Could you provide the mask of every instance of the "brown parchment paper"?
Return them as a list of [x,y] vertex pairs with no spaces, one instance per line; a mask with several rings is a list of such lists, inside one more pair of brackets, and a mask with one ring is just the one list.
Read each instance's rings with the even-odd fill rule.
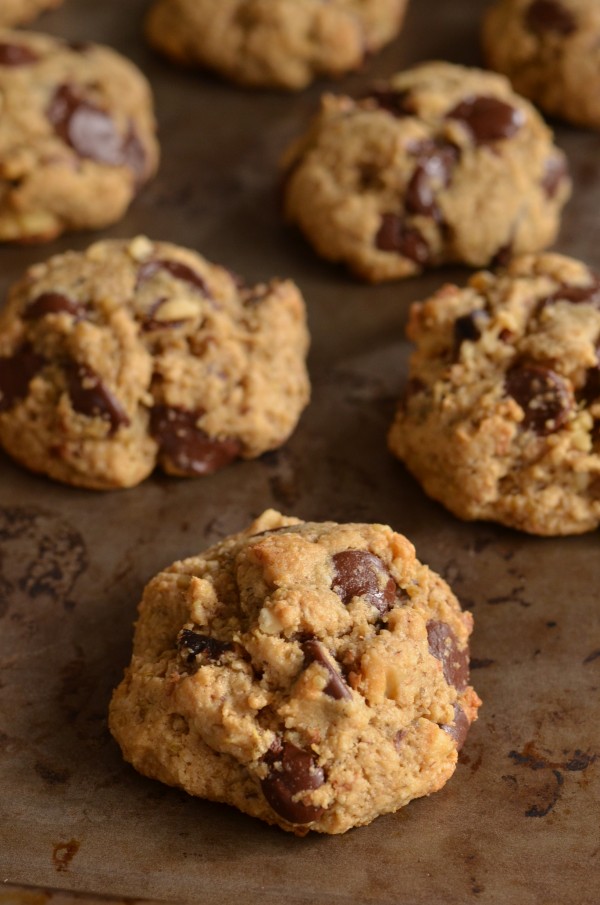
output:
[[[308,302],[313,341],[310,363],[314,398],[291,442],[279,452],[194,482],[156,477],[132,491],[101,494],[70,489],[24,472],[3,456],[0,462],[0,905],[59,905],[111,899],[248,905],[373,903],[379,905],[461,905],[466,902],[535,905],[596,905],[600,900],[598,812],[600,800],[600,715],[599,534],[567,539],[536,539],[492,525],[461,523],[426,497],[385,448],[385,435],[398,393],[404,385],[409,351],[403,332],[409,304],[448,279],[465,280],[467,271],[447,271],[378,289],[354,283],[344,271],[319,261],[299,237],[282,226],[278,209],[276,164],[288,141],[303,129],[324,84],[299,95],[244,92],[206,75],[181,72],[151,54],[139,35],[144,0],[69,0],[35,26],[72,39],[105,41],[135,59],[149,75],[155,90],[164,155],[159,177],[137,200],[125,220],[103,235],[126,237],[140,232],[190,246],[253,280],[278,275],[297,279]],[[159,568],[239,529],[268,505],[305,518],[387,522],[414,540],[419,557],[445,576],[476,619],[472,677],[485,705],[463,751],[455,777],[440,793],[343,836],[296,839],[222,806],[197,800],[139,776],[123,762],[106,728],[106,706],[129,658],[133,619],[143,585]],[[333,88],[358,92],[373,79],[429,57],[477,64],[481,0],[413,0],[404,35],[358,73]],[[558,247],[600,268],[600,136],[560,126],[559,142],[569,153],[576,187]],[[0,248],[0,292],[31,263],[66,248],[83,248],[96,237],[79,233],[43,247]]]

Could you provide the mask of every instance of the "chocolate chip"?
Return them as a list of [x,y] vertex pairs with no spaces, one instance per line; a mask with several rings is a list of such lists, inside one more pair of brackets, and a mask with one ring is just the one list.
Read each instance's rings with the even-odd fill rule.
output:
[[348,550],[333,555],[335,574],[332,584],[332,588],[340,597],[344,604],[349,604],[354,597],[363,597],[384,616],[396,603],[397,585],[386,569],[382,561],[376,556],[366,551],[356,550]]
[[82,157],[113,166],[128,166],[139,176],[139,149],[135,144],[133,125],[125,139],[120,135],[112,118],[107,112],[79,95],[72,86],[65,84],[56,89],[48,109],[47,115],[57,134]]
[[30,48],[22,44],[16,44],[0,42],[0,66],[16,67],[33,64],[39,60],[39,56]]
[[411,213],[430,217],[439,222],[443,219],[436,201],[434,184],[438,184],[441,189],[449,184],[454,169],[459,158],[459,150],[454,146],[446,142],[423,141],[417,144],[414,150],[417,157],[417,166],[408,184],[405,196],[405,207]]
[[327,656],[323,646],[317,639],[305,641],[302,645],[302,649],[305,656],[305,667],[311,663],[316,662],[325,667],[329,675],[329,679],[328,683],[323,690],[328,695],[336,700],[347,699],[351,699],[351,693],[347,685],[341,676],[334,667]]
[[395,90],[384,85],[380,87],[376,86],[363,98],[374,101],[378,107],[382,109],[396,117],[412,116],[416,115],[416,111],[413,100],[409,91],[405,90]]
[[575,304],[579,304],[588,303],[600,308],[600,281],[596,278],[595,282],[587,286],[582,286],[564,285],[558,290],[550,296],[543,300],[542,305],[550,304],[561,301],[566,301]]
[[305,804],[301,799],[296,801],[296,796],[322,786],[326,780],[323,770],[316,765],[313,755],[289,742],[277,740],[264,758],[270,769],[266,778],[261,781],[262,791],[271,808],[285,820],[294,824],[308,824],[319,818],[325,809]]
[[597,359],[597,365],[587,370],[586,382],[578,394],[578,399],[588,405],[591,405],[600,399],[600,347],[596,349]]
[[178,473],[191,476],[211,474],[230,463],[240,455],[241,445],[238,440],[231,438],[220,440],[210,436],[197,426],[197,421],[203,412],[191,411],[157,404],[151,411],[150,422],[151,434],[158,443],[162,454]]
[[482,309],[478,309],[457,318],[454,324],[454,350],[457,355],[463,342],[468,341],[474,342],[480,339],[482,328],[489,317],[486,311]]
[[146,175],[147,159],[146,151],[140,139],[134,124],[130,123],[129,129],[125,137],[122,148],[122,162],[135,174],[137,183],[143,182]]
[[197,656],[204,655],[209,659],[215,661],[219,659],[223,653],[232,649],[232,643],[222,642],[210,636],[192,631],[184,628],[180,633],[177,639],[177,648],[182,652],[187,652],[187,662],[193,665]]
[[0,412],[10,409],[19,401],[28,395],[30,382],[43,367],[45,363],[44,358],[34,352],[30,345],[25,345],[11,357],[0,357]]
[[467,126],[477,145],[486,144],[509,138],[518,132],[525,122],[525,117],[522,111],[493,96],[473,96],[461,102],[447,114],[448,118],[459,120]]
[[431,619],[427,624],[427,631],[429,651],[431,655],[442,662],[444,678],[448,684],[453,686],[459,691],[463,691],[468,686],[469,672],[469,654],[467,646],[462,652],[458,646],[456,635],[447,623]]
[[494,268],[506,268],[510,262],[513,252],[513,245],[511,240],[498,249],[491,262],[491,266]]
[[375,240],[376,247],[382,251],[395,252],[422,266],[430,260],[430,250],[427,242],[417,228],[407,226],[398,215],[387,213],[381,217],[381,224]]
[[441,728],[451,736],[455,742],[458,751],[460,751],[464,744],[470,727],[470,723],[465,712],[459,704],[455,702],[454,707],[454,721],[450,724],[442,724]]
[[518,364],[507,373],[505,381],[506,392],[520,405],[524,412],[523,427],[531,429],[540,435],[547,435],[557,431],[568,421],[573,406],[571,390],[565,379],[548,367],[534,364]]
[[89,417],[98,417],[110,423],[111,434],[121,426],[126,426],[131,422],[120,402],[116,397],[105,385],[97,373],[91,367],[75,362],[69,362],[64,367],[67,383],[67,387],[72,406],[74,410]]
[[85,307],[80,303],[75,301],[60,293],[51,292],[43,293],[28,304],[23,313],[24,320],[31,320],[41,318],[49,314],[66,313],[71,315],[78,319],[85,315]]
[[138,286],[150,279],[158,272],[162,270],[167,272],[176,279],[183,281],[200,290],[207,298],[212,296],[205,281],[200,274],[195,271],[189,266],[178,261],[163,259],[150,260],[142,264],[138,272],[137,282]]
[[558,0],[534,0],[527,9],[525,16],[526,25],[530,30],[539,35],[549,32],[555,32],[567,36],[573,33],[577,28],[577,21],[573,14]]
[[553,199],[556,195],[559,188],[568,176],[568,168],[565,159],[561,156],[553,156],[546,161],[544,172],[541,183],[543,189],[546,195],[549,199]]

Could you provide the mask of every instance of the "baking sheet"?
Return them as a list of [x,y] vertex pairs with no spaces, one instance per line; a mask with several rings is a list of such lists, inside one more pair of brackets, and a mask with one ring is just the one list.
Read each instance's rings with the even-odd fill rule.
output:
[[[409,349],[402,333],[410,301],[424,297],[446,279],[466,280],[466,271],[448,270],[399,284],[375,288],[356,284],[343,270],[319,261],[301,239],[280,224],[275,165],[288,141],[302,130],[324,85],[295,96],[240,91],[211,77],[180,72],[150,53],[139,36],[144,0],[67,0],[63,9],[48,15],[36,26],[72,39],[105,41],[139,62],[155,86],[163,152],[162,170],[121,223],[101,235],[126,237],[140,232],[190,246],[253,280],[290,275],[306,293],[313,337],[310,362],[314,399],[288,446],[255,462],[239,463],[209,479],[188,482],[157,476],[131,491],[103,494],[74,490],[26,473],[2,456],[0,465],[0,789],[0,904],[35,905],[92,902],[92,896],[212,903],[373,903],[377,905],[460,905],[468,901],[509,905],[596,905],[600,899],[598,820],[600,792],[600,633],[598,602],[600,571],[598,532],[575,539],[536,539],[492,525],[461,523],[427,497],[385,449],[385,434],[405,378]],[[135,608],[145,582],[162,567],[238,530],[268,505],[307,519],[364,520],[388,523],[414,540],[419,557],[445,576],[475,617],[472,682],[485,702],[451,781],[440,793],[341,837],[294,838],[223,806],[200,801],[139,776],[124,763],[105,726],[107,704],[129,658]],[[374,79],[428,57],[476,64],[480,0],[413,0],[405,33],[360,73],[344,79],[338,88],[357,92]],[[576,189],[558,247],[600,268],[600,136],[560,127],[558,140],[570,156]],[[85,248],[95,236],[79,233],[42,247],[0,248],[1,292],[33,261],[68,248]],[[73,899],[51,889],[82,894]]]

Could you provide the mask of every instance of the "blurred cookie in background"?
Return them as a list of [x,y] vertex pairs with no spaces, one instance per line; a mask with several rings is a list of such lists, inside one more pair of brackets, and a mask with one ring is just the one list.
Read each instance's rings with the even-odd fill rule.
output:
[[47,242],[67,230],[103,228],[120,219],[143,184],[157,171],[159,154],[151,91],[148,82],[134,64],[109,48],[93,44],[73,44],[39,33],[0,30],[0,94],[4,108],[0,120],[0,241]]

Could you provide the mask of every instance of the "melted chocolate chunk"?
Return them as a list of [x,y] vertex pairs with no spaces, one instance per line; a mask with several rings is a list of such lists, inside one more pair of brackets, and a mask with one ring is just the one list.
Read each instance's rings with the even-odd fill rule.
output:
[[341,675],[336,670],[330,661],[325,652],[323,645],[315,639],[306,641],[301,645],[305,656],[305,667],[316,661],[320,664],[325,667],[329,675],[329,680],[324,689],[325,693],[336,700],[347,699],[351,699],[351,692]]
[[396,117],[412,116],[416,115],[416,110],[410,92],[406,90],[395,90],[384,85],[380,87],[376,86],[364,97],[374,101],[382,109]]
[[522,111],[493,96],[474,96],[461,102],[447,114],[448,118],[459,120],[467,126],[473,137],[476,144],[481,145],[509,138],[518,132],[526,120]]
[[86,308],[80,303],[75,301],[60,293],[48,292],[42,294],[29,303],[23,313],[24,320],[31,320],[41,318],[49,314],[62,313],[66,313],[71,315],[78,319],[82,318],[85,314]]
[[325,783],[324,771],[316,765],[313,755],[291,743],[277,740],[264,758],[270,769],[266,778],[261,781],[262,791],[271,808],[284,819],[293,824],[308,824],[317,819],[323,812],[323,808],[304,804],[302,800],[295,800],[301,793],[317,789]]
[[532,364],[518,364],[507,373],[505,381],[506,392],[520,405],[524,412],[523,427],[531,429],[540,435],[547,435],[557,431],[568,421],[573,406],[572,395],[567,381],[548,367]]
[[588,370],[585,383],[578,395],[578,399],[587,405],[591,405],[598,400],[600,400],[600,346],[596,349],[597,357],[597,365]]
[[416,146],[417,158],[417,166],[408,184],[405,197],[406,208],[409,213],[429,216],[438,222],[442,221],[442,215],[436,200],[433,184],[437,182],[441,187],[445,187],[450,183],[451,177],[459,157],[459,150],[450,143],[426,141]]
[[550,296],[543,300],[540,304],[541,307],[561,301],[566,301],[575,304],[579,304],[588,303],[600,308],[600,282],[594,274],[595,280],[593,283],[587,286],[582,286],[564,285]]
[[572,34],[577,28],[577,21],[573,14],[558,0],[535,0],[528,8],[525,14],[525,21],[528,29],[536,34],[541,35],[547,32],[555,32],[565,36]]
[[354,597],[363,597],[383,616],[393,608],[396,602],[398,589],[396,583],[387,571],[382,561],[376,556],[366,551],[356,550],[348,550],[333,555],[335,574],[332,584],[332,588],[347,606]]
[[116,166],[127,166],[139,174],[139,149],[131,143],[138,140],[131,125],[129,134],[124,138],[120,135],[112,118],[106,111],[80,96],[71,85],[65,84],[57,89],[50,103],[47,113],[49,119],[59,137],[76,151],[80,157],[94,160],[100,163]]
[[199,655],[205,655],[208,659],[216,661],[220,658],[223,653],[232,649],[232,643],[222,642],[208,635],[198,633],[184,628],[180,633],[177,640],[177,647],[182,652],[187,652],[187,662],[191,664],[195,663],[195,658]]
[[147,158],[146,152],[133,123],[130,123],[129,129],[125,137],[122,149],[122,162],[135,174],[138,185],[143,182],[146,174]]
[[568,168],[565,160],[561,157],[552,157],[547,160],[541,184],[547,197],[552,200],[556,195],[560,186],[564,182],[568,175]]
[[10,409],[19,401],[27,397],[30,382],[43,367],[45,363],[44,358],[35,353],[30,345],[25,345],[10,358],[0,357],[0,412]]
[[89,366],[70,361],[65,367],[68,393],[74,410],[88,417],[98,417],[109,422],[112,434],[121,426],[126,426],[131,422],[119,400],[105,385],[99,376]]
[[28,47],[22,44],[16,44],[0,42],[0,66],[13,67],[35,64],[39,59],[38,54]]
[[429,650],[431,655],[442,662],[444,678],[448,684],[454,686],[459,692],[467,688],[469,677],[469,654],[468,647],[461,651],[458,646],[458,641],[453,631],[447,623],[431,619],[427,624],[427,631]]
[[144,282],[151,279],[156,273],[162,270],[167,272],[176,279],[183,281],[195,288],[200,290],[206,297],[210,298],[211,294],[205,281],[197,272],[182,262],[163,259],[150,260],[142,264],[138,272],[137,284],[139,285]]
[[499,248],[492,260],[491,265],[494,268],[506,268],[510,262],[513,252],[513,248],[512,241],[510,241]]
[[459,704],[455,702],[454,707],[454,719],[452,724],[442,724],[441,728],[451,736],[455,742],[458,751],[460,751],[464,744],[470,727],[470,723],[465,712]]
[[479,309],[458,317],[454,324],[454,350],[457,355],[463,342],[468,341],[474,342],[478,340],[481,335],[481,328],[488,319],[488,315],[485,310]]
[[178,473],[192,476],[212,474],[227,465],[239,456],[241,449],[241,443],[232,437],[221,440],[211,437],[197,426],[197,422],[202,413],[160,405],[152,408],[150,419],[151,434],[158,443],[162,454]]
[[380,228],[375,239],[376,247],[383,251],[395,252],[422,266],[430,260],[430,250],[427,242],[417,228],[407,226],[398,215],[387,213],[382,216]]

